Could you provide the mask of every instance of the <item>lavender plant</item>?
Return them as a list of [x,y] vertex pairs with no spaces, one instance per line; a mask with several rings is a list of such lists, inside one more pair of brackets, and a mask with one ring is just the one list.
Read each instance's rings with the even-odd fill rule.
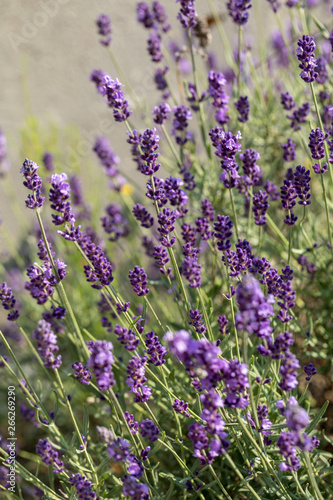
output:
[[[11,256],[1,266],[0,298],[4,312],[1,330],[2,393],[13,385],[18,409],[9,431],[15,433],[15,480],[11,481],[12,456],[6,422],[0,428],[0,488],[5,498],[23,499],[174,499],[178,498],[269,499],[332,498],[332,428],[326,418],[333,403],[320,396],[320,383],[332,385],[332,295],[329,291],[332,263],[333,101],[330,75],[332,28],[327,11],[322,23],[302,2],[269,2],[261,8],[272,11],[285,52],[279,59],[262,44],[260,54],[244,43],[250,17],[259,14],[249,1],[231,0],[225,5],[231,27],[238,26],[235,50],[212,0],[208,1],[217,31],[211,32],[198,1],[177,0],[179,11],[176,20],[169,19],[166,2],[138,2],[133,14],[145,30],[148,52],[155,67],[156,101],[147,114],[112,49],[111,28],[112,13],[102,13],[96,21],[102,50],[110,51],[112,65],[104,70],[92,69],[90,79],[98,91],[89,98],[103,99],[125,137],[137,171],[135,182],[126,174],[111,137],[97,136],[92,148],[98,164],[94,173],[108,189],[104,208],[80,186],[81,171],[71,175],[57,167],[57,151],[50,152],[48,144],[37,144],[34,158],[24,160],[21,171],[28,198],[19,200],[20,209],[34,215],[29,243],[22,234]],[[0,132],[1,183],[6,181],[9,165],[5,136]],[[227,62],[213,56],[208,41],[218,33]],[[179,85],[175,88],[171,75],[174,69]],[[184,41],[177,43],[179,29]],[[286,31],[291,21],[291,37]]]

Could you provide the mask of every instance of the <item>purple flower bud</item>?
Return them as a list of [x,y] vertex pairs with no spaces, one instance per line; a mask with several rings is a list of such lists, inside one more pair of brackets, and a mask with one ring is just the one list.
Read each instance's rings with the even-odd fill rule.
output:
[[130,282],[133,287],[134,292],[140,297],[145,295],[150,291],[147,287],[147,275],[145,272],[144,268],[140,268],[139,266],[135,266],[134,269],[129,271],[129,274]]
[[31,196],[30,193],[25,201],[27,208],[34,209],[42,207],[45,200],[45,198],[41,196],[42,181],[37,173],[38,165],[34,162],[26,158],[21,169],[20,168],[20,173],[22,173],[25,179],[23,185],[28,189],[34,193]]
[[316,46],[313,37],[308,35],[303,35],[303,37],[297,42],[298,48],[296,52],[297,57],[300,62],[299,66],[303,71],[299,74],[303,80],[308,83],[313,82],[317,78],[318,74],[315,70],[316,68],[316,61],[314,57]]
[[104,14],[101,14],[96,21],[96,22],[98,29],[98,34],[102,36],[103,37],[100,41],[101,44],[105,46],[109,46],[111,42],[111,21],[108,15]]
[[0,300],[2,303],[3,308],[9,312],[7,316],[8,321],[15,321],[19,318],[19,314],[18,310],[13,309],[15,308],[16,300],[13,294],[12,289],[8,286],[6,282],[3,282],[5,283],[0,284]]
[[250,0],[230,0],[227,4],[228,11],[234,22],[239,25],[243,25],[247,23],[249,15],[248,10],[248,9],[252,7],[251,2]]
[[248,120],[249,115],[250,105],[248,101],[248,97],[246,96],[240,96],[239,100],[235,103],[235,106],[239,114],[238,121],[242,123],[246,123]]

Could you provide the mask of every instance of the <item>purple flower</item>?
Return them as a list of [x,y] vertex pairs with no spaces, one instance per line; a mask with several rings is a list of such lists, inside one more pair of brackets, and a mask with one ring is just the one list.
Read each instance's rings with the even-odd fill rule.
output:
[[143,437],[147,437],[151,442],[157,441],[159,433],[159,429],[151,420],[147,419],[146,420],[142,420],[140,424],[140,433]]
[[201,265],[197,263],[197,258],[193,257],[186,256],[181,267],[181,271],[184,277],[189,281],[189,287],[194,288],[200,287],[202,283],[201,280]]
[[235,103],[235,106],[239,114],[238,120],[242,123],[246,123],[248,120],[249,115],[250,105],[248,101],[248,97],[246,96],[240,96],[239,100]]
[[325,154],[324,143],[325,139],[325,135],[324,134],[320,128],[315,129],[317,130],[311,130],[309,138],[309,143],[308,145],[310,149],[312,157],[315,159],[320,159],[324,158]]
[[54,157],[50,152],[46,151],[45,150],[42,160],[43,162],[46,170],[50,172],[54,171]]
[[75,373],[75,378],[85,385],[89,385],[91,380],[92,380],[92,375],[89,369],[81,363],[78,361],[71,365]]
[[243,155],[242,152],[239,156],[243,163],[243,170],[245,175],[242,179],[244,183],[248,186],[253,185],[259,185],[262,183],[262,179],[263,175],[261,170],[257,162],[260,158],[260,154],[256,150],[250,149],[245,149]]
[[59,453],[51,444],[47,439],[44,440],[40,439],[36,447],[36,452],[41,458],[42,462],[48,465],[52,465],[54,473],[58,474],[63,471],[64,467],[63,462],[59,458]]
[[131,433],[134,434],[138,432],[139,424],[138,422],[134,420],[134,417],[132,413],[131,416],[127,410],[124,414],[126,420],[130,429]]
[[[109,107],[113,109],[113,113],[114,117],[117,122],[122,122],[131,116],[132,112],[129,108],[129,104],[127,100],[124,99],[124,94],[121,89],[122,85],[117,78],[114,80],[107,74],[104,73],[104,75],[101,79],[101,81],[98,85],[98,90],[105,98],[107,102]],[[95,79],[92,81],[96,81],[96,76]]]
[[217,215],[217,221],[214,225],[214,235],[217,240],[217,246],[218,250],[224,252],[229,249],[230,249],[231,245],[230,239],[232,235],[232,231],[231,230],[233,226],[232,222],[229,216]]
[[310,105],[307,101],[294,111],[291,115],[287,115],[287,118],[291,120],[291,128],[297,131],[301,129],[301,123],[305,123],[307,121],[307,117],[310,111]]
[[[175,106],[173,109],[174,116],[172,133],[175,135],[177,131],[181,132],[185,132],[188,126],[188,121],[192,118],[192,114],[186,106],[182,105],[180,106]],[[184,145],[190,136],[188,133],[184,134],[176,135],[176,142],[180,145]]]
[[145,207],[138,203],[133,208],[133,213],[135,217],[140,223],[142,227],[149,228],[154,224],[154,220],[153,218],[146,209]]
[[316,63],[315,70],[317,73],[316,81],[322,84],[326,83],[328,79],[328,75],[326,67],[326,60],[324,57],[320,56],[316,59]]
[[125,349],[129,350],[127,351],[132,351],[136,349],[138,346],[140,342],[136,335],[132,329],[127,330],[126,327],[121,327],[120,325],[116,325],[114,332],[117,336],[120,343],[125,346]]
[[118,156],[114,152],[108,140],[104,137],[100,136],[101,137],[97,137],[94,145],[93,150],[98,157],[101,163],[104,167],[106,175],[112,178],[118,175],[117,165],[118,166],[120,162]]
[[37,173],[38,165],[34,162],[26,158],[19,172],[23,174],[25,180],[22,184],[33,193],[28,195],[27,199],[25,201],[27,208],[34,209],[42,207],[45,200],[45,198],[41,196],[42,181]]
[[181,7],[179,12],[177,16],[177,18],[180,22],[184,28],[193,28],[197,23],[197,19],[196,21],[197,14],[195,8],[195,4],[194,0],[176,0],[176,3],[180,3]]
[[212,204],[207,197],[206,199],[202,200],[201,203],[201,209],[204,216],[205,217],[211,222],[213,222],[215,218],[215,211]]
[[321,166],[317,163],[312,166],[312,167],[315,173],[318,174],[323,174],[327,171],[328,167],[328,163],[325,163]]
[[184,330],[173,333],[167,332],[163,340],[168,341],[170,353],[178,357],[179,361],[183,363],[191,378],[198,377],[198,390],[209,389],[216,386],[218,382],[222,380],[222,376],[221,371],[227,362],[220,358],[221,352],[219,348],[213,343],[208,342],[204,337],[199,340],[194,340],[190,335],[190,333]]
[[307,376],[306,379],[308,381],[310,381],[313,375],[314,376],[317,372],[317,370],[313,364],[314,363],[309,363],[309,365],[304,367],[304,371]]
[[188,410],[188,405],[190,404],[182,400],[175,398],[175,401],[173,405],[172,406],[175,412],[180,413],[187,417],[190,417],[190,413]]
[[293,215],[292,209],[296,203],[297,193],[293,183],[291,180],[286,180],[285,178],[283,186],[280,188],[281,194],[281,199],[282,207],[289,212],[284,221],[287,225],[292,225],[296,222],[297,218]]
[[315,70],[316,70],[316,61],[314,57],[316,46],[313,37],[308,35],[303,35],[303,37],[297,42],[298,48],[296,52],[297,57],[300,62],[299,66],[303,71],[299,74],[303,80],[308,83],[313,82],[317,78],[318,74]]
[[202,240],[206,241],[211,238],[213,233],[210,229],[208,220],[206,218],[200,217],[198,218],[197,218],[195,222],[196,226],[196,230],[200,235]]
[[134,500],[149,500],[149,490],[148,486],[144,484],[139,482],[134,476],[128,475],[124,475],[121,480],[123,484],[123,494],[125,497],[129,497]]
[[160,165],[157,161],[159,154],[157,151],[159,144],[159,137],[156,133],[156,128],[152,129],[146,129],[140,137],[140,141],[141,153],[140,157],[143,162],[139,163],[139,168],[141,172],[145,175],[151,175],[159,170]]
[[237,152],[241,150],[241,144],[237,141],[242,137],[239,131],[236,136],[229,132],[224,132],[222,128],[216,127],[209,132],[213,145],[216,149],[215,153],[221,160],[221,166],[223,170],[230,173],[234,170],[238,171],[238,165],[236,164],[235,157]]
[[134,292],[140,297],[145,295],[150,291],[147,287],[147,275],[145,272],[144,268],[140,268],[139,266],[135,266],[134,269],[129,271],[129,274],[130,282],[133,287]]
[[224,314],[223,316],[219,316],[218,321],[219,326],[219,330],[222,335],[227,335],[229,334],[229,330],[227,327],[227,326],[229,322]]
[[163,246],[172,246],[176,240],[173,236],[170,241],[169,234],[175,229],[175,225],[177,218],[179,218],[180,214],[178,210],[172,210],[169,208],[164,208],[163,211],[158,214],[158,222],[159,226],[157,229],[161,236],[160,240]]
[[147,354],[149,357],[148,362],[152,363],[156,366],[160,366],[165,363],[166,360],[165,357],[168,351],[162,344],[160,344],[158,336],[152,331],[145,335],[145,342],[147,350]]
[[281,103],[284,109],[288,111],[289,111],[296,107],[296,105],[294,101],[292,96],[288,93],[290,92],[284,92],[286,93],[281,93]]
[[145,28],[151,28],[155,25],[154,24],[155,17],[153,13],[149,8],[149,7],[146,2],[139,2],[137,5],[137,20],[138,22],[143,24]]
[[163,58],[161,41],[161,37],[158,32],[154,31],[150,34],[150,35],[148,39],[148,52],[151,56],[153,62],[160,62]]
[[[168,251],[160,245],[161,246],[154,246],[154,250],[152,255],[156,261],[157,265],[162,268],[168,263],[170,259],[169,256]],[[165,270],[164,269],[160,269],[161,274],[165,274]]]
[[295,149],[296,144],[292,142],[291,138],[288,138],[287,143],[282,144],[282,148],[284,152],[283,155],[284,160],[288,162],[295,160],[296,156]]
[[77,240],[80,247],[89,260],[91,265],[84,265],[84,271],[88,282],[91,282],[93,288],[100,289],[104,286],[109,285],[113,281],[112,268],[110,263],[101,248],[92,241],[91,237],[83,233],[81,231]]
[[190,310],[189,313],[190,317],[190,321],[188,323],[194,327],[197,333],[204,335],[207,329],[206,325],[204,325],[202,318],[203,318],[198,309],[194,309],[196,310]]
[[96,23],[98,28],[98,34],[102,36],[103,37],[100,41],[101,44],[105,46],[109,46],[111,42],[111,21],[108,15],[104,14],[101,14],[97,19]]
[[254,193],[253,198],[253,209],[255,221],[255,224],[261,226],[266,224],[266,213],[269,207],[268,200],[268,194],[260,190],[258,193]]
[[224,406],[231,408],[237,408],[244,409],[249,404],[248,395],[241,395],[250,387],[248,379],[248,367],[245,363],[240,363],[238,359],[234,359],[229,362],[224,362],[221,372],[225,387],[224,391],[226,394],[224,401]]
[[88,367],[92,369],[94,374],[96,378],[97,384],[101,391],[107,390],[113,386],[115,382],[114,377],[112,370],[112,364],[114,363],[114,359],[112,353],[113,346],[110,342],[98,340],[97,342],[89,341],[87,344],[91,353],[91,355],[88,361]]
[[75,486],[76,491],[78,499],[87,500],[99,500],[99,497],[97,497],[96,493],[92,491],[91,486],[91,481],[87,480],[86,477],[81,475],[82,474],[76,473],[78,474],[72,475],[69,479],[69,483],[73,486]]
[[288,350],[284,358],[282,358],[280,368],[280,374],[282,378],[281,382],[279,383],[279,387],[284,391],[288,392],[296,388],[298,384],[297,375],[297,371],[300,367],[299,362],[295,355]]
[[63,173],[61,174],[53,174],[51,177],[51,187],[49,191],[49,200],[51,204],[52,209],[59,213],[59,215],[52,214],[53,223],[58,226],[66,223],[67,222],[74,223],[75,219],[71,209],[71,203],[69,199],[71,190],[68,182],[64,182],[68,179],[67,174]]
[[154,122],[157,124],[162,124],[170,117],[171,109],[168,103],[163,103],[158,106],[155,106],[152,113],[154,117]]
[[117,205],[111,204],[105,208],[107,215],[101,218],[102,225],[105,231],[109,236],[108,240],[113,242],[118,240],[121,237],[126,237],[130,231],[127,219],[124,218],[121,212],[121,207]]
[[272,303],[274,299],[270,296],[266,299],[259,285],[259,282],[250,275],[246,275],[241,283],[237,288],[236,292],[239,311],[236,315],[236,328],[247,331],[248,335],[254,333],[257,337],[267,339],[269,338],[273,330],[270,324],[270,318],[274,313]]
[[230,0],[227,4],[227,6],[229,13],[233,20],[236,24],[243,25],[247,23],[249,15],[248,10],[248,9],[252,7],[251,2],[250,0]]
[[293,183],[297,193],[299,200],[298,204],[305,206],[311,204],[310,197],[311,197],[310,188],[310,181],[311,179],[310,174],[310,170],[306,170],[306,168],[299,165],[296,168],[294,175],[294,179]]
[[151,395],[151,390],[148,386],[144,385],[147,380],[145,376],[145,366],[147,359],[144,355],[144,357],[133,357],[129,362],[127,368],[127,372],[128,376],[126,382],[129,387],[134,394],[135,395],[134,402],[141,402],[143,403],[147,401]]
[[6,282],[3,282],[5,283],[0,284],[0,300],[2,303],[3,308],[9,312],[7,316],[8,321],[15,321],[19,318],[19,314],[18,310],[13,309],[15,308],[16,300],[13,294],[12,289],[8,286]]

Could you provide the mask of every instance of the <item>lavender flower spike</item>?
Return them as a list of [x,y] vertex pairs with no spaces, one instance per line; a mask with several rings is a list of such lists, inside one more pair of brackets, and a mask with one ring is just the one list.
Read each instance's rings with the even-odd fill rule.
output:
[[8,286],[6,282],[0,284],[0,300],[5,310],[9,311],[8,315],[7,316],[8,321],[15,321],[19,318],[19,314],[17,310],[14,310],[15,304],[16,304],[16,300],[12,292],[12,289]]
[[298,48],[296,52],[297,57],[300,62],[299,66],[302,70],[300,74],[301,77],[305,82],[310,83],[314,81],[319,74],[315,71],[317,64],[314,55],[316,47],[313,37],[307,35],[303,35],[303,37],[297,42]]
[[34,209],[42,207],[45,200],[45,198],[41,196],[41,192],[42,182],[41,178],[37,174],[38,165],[34,162],[26,158],[19,172],[23,174],[25,180],[22,184],[33,193],[28,195],[27,199],[25,201],[27,208]]
[[139,266],[135,266],[134,269],[129,271],[129,276],[131,284],[133,287],[134,291],[139,297],[145,295],[150,291],[147,287],[147,275],[145,272],[144,268],[140,268]]
[[101,14],[96,21],[96,22],[98,29],[98,34],[102,36],[103,37],[100,41],[101,44],[105,46],[109,46],[111,42],[111,21],[108,15],[104,14]]

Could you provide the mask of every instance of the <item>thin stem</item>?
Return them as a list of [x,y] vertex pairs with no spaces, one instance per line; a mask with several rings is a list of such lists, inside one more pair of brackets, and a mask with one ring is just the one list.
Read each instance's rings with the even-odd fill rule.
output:
[[237,66],[238,64],[237,81],[237,97],[239,100],[240,95],[241,79],[241,55],[242,35],[242,26],[243,25],[239,24],[238,29],[238,61]]
[[319,500],[324,500],[322,495],[320,491],[316,480],[314,474],[311,462],[309,458],[309,452],[304,452],[303,455],[304,455],[309,475],[310,482],[314,491],[315,497]]
[[97,488],[99,482],[95,467],[92,460],[90,455],[87,450],[86,444],[84,442],[75,417],[72,410],[70,402],[67,396],[66,396],[64,387],[61,379],[59,373],[58,369],[55,369],[54,372],[62,394],[64,400],[68,409],[73,424],[79,440],[83,449],[88,463],[91,469],[94,479]]
[[[238,243],[239,237],[238,224],[236,212],[235,208],[234,199],[232,191],[232,188],[229,188],[230,198],[233,212],[234,218],[234,222],[236,235],[237,241]],[[228,174],[229,178],[229,185],[230,183],[230,173]]]
[[[314,88],[313,82],[310,82],[310,85],[312,96],[314,103],[318,120],[320,127],[320,128],[324,135],[325,135],[325,131],[324,129],[322,120],[319,109],[315,93]],[[333,169],[332,165],[329,160],[330,155],[329,154],[328,145],[325,139],[324,144],[324,146],[325,150],[326,160],[329,166],[329,167],[331,182],[333,185]]]
[[[89,357],[90,353],[85,343],[80,329],[73,311],[69,301],[62,283],[60,279],[55,265],[46,234],[40,213],[39,209],[37,209],[36,214],[42,235],[43,240],[53,269],[58,282],[57,287],[62,302],[64,306],[68,312],[73,324],[73,326],[77,336],[78,342],[82,347],[87,357]],[[82,358],[82,354],[78,348],[78,354],[81,360]],[[77,344],[77,348],[79,347]]]
[[210,322],[208,316],[205,305],[203,299],[200,287],[199,286],[196,290],[199,297],[200,302],[204,317],[207,328],[209,340],[212,342],[214,341],[214,337]]
[[325,205],[326,218],[327,222],[328,234],[329,239],[330,247],[331,252],[333,252],[332,239],[331,230],[331,226],[329,216],[329,212],[327,199],[325,185],[323,175],[322,173],[320,174],[322,187],[324,201]]

